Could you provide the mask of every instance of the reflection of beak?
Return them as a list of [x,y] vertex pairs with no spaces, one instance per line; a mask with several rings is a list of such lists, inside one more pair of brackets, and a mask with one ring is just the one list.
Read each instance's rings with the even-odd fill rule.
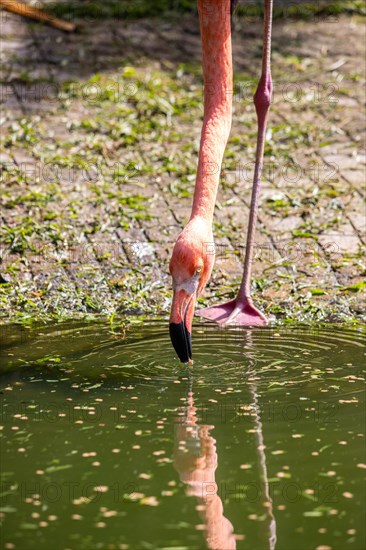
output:
[[170,318],[170,335],[173,346],[181,362],[186,363],[192,363],[192,350],[191,339],[192,323],[196,299],[196,293],[190,294],[186,292],[187,291],[182,289],[174,292],[173,300]]

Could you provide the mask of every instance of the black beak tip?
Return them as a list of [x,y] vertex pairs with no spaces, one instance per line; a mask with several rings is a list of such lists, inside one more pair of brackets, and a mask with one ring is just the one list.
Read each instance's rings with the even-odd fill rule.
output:
[[192,351],[191,334],[182,320],[180,323],[170,323],[169,328],[170,336],[172,344],[179,358],[182,363],[192,363]]

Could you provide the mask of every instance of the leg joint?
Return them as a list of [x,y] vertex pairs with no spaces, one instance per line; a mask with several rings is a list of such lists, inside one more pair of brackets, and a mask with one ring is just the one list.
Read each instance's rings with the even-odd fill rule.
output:
[[254,102],[256,109],[258,115],[267,113],[268,110],[271,104],[272,94],[272,80],[270,75],[261,78],[254,96]]

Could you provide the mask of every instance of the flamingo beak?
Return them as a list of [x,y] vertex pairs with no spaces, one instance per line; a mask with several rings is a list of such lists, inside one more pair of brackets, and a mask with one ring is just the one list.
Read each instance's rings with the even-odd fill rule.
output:
[[190,293],[183,289],[174,292],[171,312],[169,329],[171,341],[174,348],[181,362],[192,364],[192,347],[191,340],[192,322],[194,313],[196,298],[196,292]]

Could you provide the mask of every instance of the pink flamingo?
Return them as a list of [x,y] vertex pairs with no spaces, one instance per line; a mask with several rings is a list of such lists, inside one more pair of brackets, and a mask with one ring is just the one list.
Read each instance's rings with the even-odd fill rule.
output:
[[[204,83],[204,115],[200,146],[197,175],[190,220],[178,237],[170,261],[170,272],[172,276],[174,293],[170,318],[170,334],[172,343],[180,360],[185,363],[192,361],[191,331],[196,299],[205,287],[212,271],[215,255],[208,253],[207,246],[213,242],[212,223],[222,161],[231,126],[232,114],[231,94],[233,83],[231,35],[231,13],[236,0],[198,0],[198,7],[202,47],[202,60]],[[270,67],[272,12],[273,0],[264,0],[264,27],[262,73],[254,98],[258,124],[257,148],[242,282],[235,299],[223,304],[199,310],[198,314],[203,317],[218,322],[223,325],[232,324],[252,326],[262,326],[268,323],[266,318],[252,303],[250,288],[251,271],[261,174],[262,170],[267,119],[272,95],[272,83]]]

